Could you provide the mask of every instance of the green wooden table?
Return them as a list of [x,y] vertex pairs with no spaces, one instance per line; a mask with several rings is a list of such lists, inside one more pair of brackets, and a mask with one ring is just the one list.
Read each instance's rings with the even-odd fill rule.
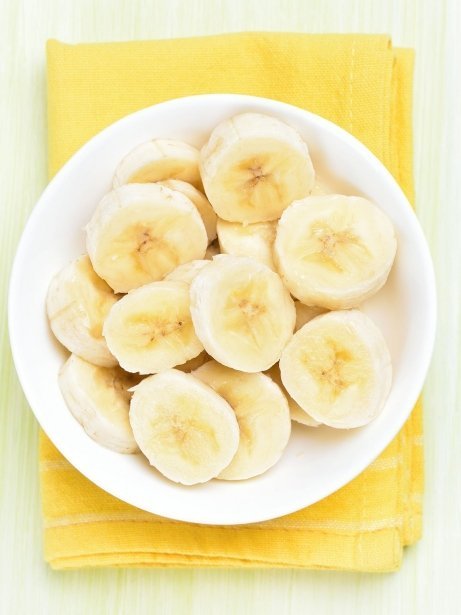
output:
[[[461,346],[461,205],[460,201],[461,154],[461,3],[457,0],[115,0],[0,0],[0,258],[0,349],[0,611],[1,615],[46,614],[86,615],[156,613],[280,615],[306,613],[353,615],[432,613],[451,615],[460,612],[461,522],[461,372],[458,350]],[[418,545],[408,549],[400,572],[383,576],[309,571],[141,570],[88,570],[54,573],[43,563],[37,457],[37,424],[24,399],[10,358],[6,317],[7,286],[11,261],[24,223],[46,183],[45,39],[54,37],[68,42],[143,39],[197,35],[242,30],[391,33],[394,44],[417,49],[414,113],[417,209],[433,254],[438,282],[440,319],[435,355],[427,382],[425,424],[426,482],[424,537]]]

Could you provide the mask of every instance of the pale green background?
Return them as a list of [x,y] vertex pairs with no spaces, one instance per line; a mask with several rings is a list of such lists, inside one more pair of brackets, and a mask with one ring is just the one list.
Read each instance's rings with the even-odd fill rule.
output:
[[[353,615],[433,613],[448,615],[461,612],[461,465],[460,366],[457,351],[460,346],[461,248],[460,225],[461,129],[461,45],[460,0],[305,0],[269,1],[247,0],[99,0],[0,0],[0,143],[0,286],[1,305],[0,458],[1,494],[0,519],[0,611],[1,615],[44,614],[50,615],[168,613],[263,615],[305,613]],[[382,576],[303,571],[143,570],[111,570],[52,572],[43,561],[37,463],[37,425],[23,397],[9,355],[6,316],[6,296],[10,265],[24,222],[46,183],[45,42],[50,36],[69,42],[139,39],[195,35],[254,29],[314,32],[362,32],[391,33],[395,45],[413,46],[417,53],[414,108],[416,185],[418,213],[432,249],[438,281],[440,319],[435,355],[426,386],[425,439],[426,463],[426,489],[423,540],[407,551],[401,572]]]

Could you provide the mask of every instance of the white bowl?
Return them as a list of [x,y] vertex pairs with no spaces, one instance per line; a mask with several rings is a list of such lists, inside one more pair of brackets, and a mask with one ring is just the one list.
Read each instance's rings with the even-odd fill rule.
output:
[[[271,100],[248,96],[220,94],[195,96],[164,102],[123,118],[94,137],[75,154],[49,184],[30,216],[18,247],[11,278],[9,302],[10,339],[16,368],[27,399],[40,424],[57,448],[80,472],[104,490],[137,507],[173,519],[210,524],[241,524],[271,519],[303,508],[329,495],[359,474],[391,441],[405,422],[421,390],[432,353],[436,319],[434,275],[428,248],[414,212],[392,176],[367,148],[342,129],[322,118],[295,107]],[[362,307],[381,328],[390,348],[394,373],[392,389],[382,414],[368,426],[348,431],[325,428],[306,428],[295,425],[290,442],[281,460],[268,472],[251,480],[231,482],[215,480],[199,486],[185,487],[166,480],[140,455],[122,455],[106,449],[90,439],[65,406],[57,381],[57,374],[66,354],[51,334],[45,314],[45,297],[51,277],[68,262],[85,251],[84,227],[101,197],[110,189],[113,172],[120,159],[137,144],[152,138],[179,138],[198,146],[204,143],[211,130],[223,119],[246,110],[272,114],[296,128],[308,143],[315,167],[341,193],[362,195],[377,203],[392,219],[398,236],[398,254],[390,277],[384,288]]]

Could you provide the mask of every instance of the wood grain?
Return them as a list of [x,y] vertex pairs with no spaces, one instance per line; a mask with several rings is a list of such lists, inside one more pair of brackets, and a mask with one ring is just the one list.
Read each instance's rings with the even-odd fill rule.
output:
[[[459,0],[343,0],[265,0],[137,0],[40,0],[0,0],[0,108],[2,121],[0,157],[0,351],[0,614],[121,614],[130,613],[247,614],[284,615],[310,612],[347,615],[434,613],[447,614],[458,613],[461,588],[458,577],[461,560],[461,369],[458,352],[461,347],[461,253],[460,226],[461,120],[460,107],[461,13]],[[37,426],[20,389],[10,357],[6,318],[7,285],[13,253],[26,219],[46,182],[45,67],[44,43],[50,37],[72,42],[141,39],[187,36],[244,30],[391,33],[394,44],[416,48],[416,70],[414,115],[417,209],[434,257],[439,293],[439,328],[434,358],[427,382],[425,423],[426,483],[424,536],[420,543],[407,551],[401,572],[383,576],[302,571],[145,570],[86,570],[61,573],[53,572],[43,563],[37,461]]]

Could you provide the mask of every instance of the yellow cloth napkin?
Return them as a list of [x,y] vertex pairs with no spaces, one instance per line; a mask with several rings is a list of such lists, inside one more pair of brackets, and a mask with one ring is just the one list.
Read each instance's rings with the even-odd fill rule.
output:
[[[67,45],[51,40],[48,47],[49,162],[50,176],[91,136],[123,115],[167,99],[196,93],[219,92],[247,93],[286,101],[331,119],[358,137],[387,165],[412,200],[411,92],[413,56],[410,50],[394,50],[386,36],[245,33],[201,38],[127,43]],[[418,404],[404,428],[378,459],[356,479],[326,499],[299,512],[272,521],[237,527],[210,527],[176,522],[143,512],[108,495],[77,472],[42,433],[40,455],[46,559],[55,569],[88,566],[181,566],[283,567],[386,571],[396,569],[401,563],[403,547],[416,541],[421,535],[421,502],[423,482],[421,408]]]

